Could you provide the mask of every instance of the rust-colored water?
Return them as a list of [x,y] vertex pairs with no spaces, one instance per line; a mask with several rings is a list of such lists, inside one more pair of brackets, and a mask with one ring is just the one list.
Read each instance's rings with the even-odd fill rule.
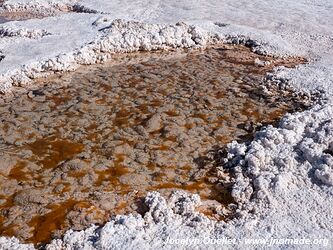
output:
[[58,166],[58,164],[66,160],[73,158],[73,156],[83,151],[84,147],[81,143],[77,143],[66,140],[59,139],[53,136],[49,138],[36,139],[36,141],[30,144],[27,144],[27,146],[33,153],[39,163],[45,168],[54,168]]
[[49,240],[52,235],[52,231],[63,227],[66,216],[66,213],[70,211],[78,202],[70,199],[65,202],[59,204],[55,204],[50,207],[51,211],[43,216],[37,215],[27,224],[35,229],[34,233],[32,237],[27,240],[31,242],[36,242],[43,243]]
[[[104,223],[112,214],[130,212],[143,212],[141,198],[149,191],[157,190],[166,196],[173,190],[179,189],[199,194],[204,201],[215,200],[224,207],[233,202],[229,190],[218,188],[219,183],[214,176],[214,160],[206,156],[209,152],[233,140],[243,140],[251,137],[256,127],[279,120],[283,114],[302,108],[302,101],[287,94],[274,102],[270,95],[279,95],[278,89],[273,89],[271,94],[262,93],[260,88],[264,75],[276,65],[293,66],[303,61],[296,59],[283,61],[279,59],[256,55],[243,46],[219,46],[200,51],[163,53],[140,53],[134,56],[120,56],[117,63],[82,68],[76,72],[48,79],[26,93],[3,99],[5,104],[0,106],[0,115],[4,118],[0,128],[0,146],[3,150],[0,161],[11,170],[7,173],[0,168],[0,235],[19,237],[22,241],[31,242],[37,245],[59,236],[68,228],[81,229],[93,223]],[[226,219],[216,215],[214,207],[201,207],[200,211],[215,219]],[[28,189],[32,191],[32,197],[40,196],[41,201],[30,198],[26,200],[18,195]],[[257,58],[272,62],[264,67],[257,67],[253,61]]]

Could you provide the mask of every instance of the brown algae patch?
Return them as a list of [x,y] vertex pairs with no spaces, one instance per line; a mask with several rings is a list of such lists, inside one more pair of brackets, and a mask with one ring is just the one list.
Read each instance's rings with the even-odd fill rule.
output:
[[33,235],[28,241],[34,242],[43,243],[47,242],[51,237],[53,231],[57,229],[61,229],[64,225],[65,218],[67,213],[72,210],[74,206],[77,202],[71,199],[59,204],[55,204],[49,207],[51,211],[42,216],[38,215],[32,218],[28,225],[36,229],[33,234]]
[[[149,191],[156,190],[167,196],[171,191],[179,189],[199,194],[204,202],[200,211],[215,219],[227,219],[230,210],[228,204],[233,202],[228,188],[221,183],[214,173],[215,164],[213,154],[216,149],[233,140],[249,139],[260,126],[278,121],[284,113],[306,108],[302,98],[294,96],[291,91],[284,91],[283,96],[276,86],[267,91],[262,88],[265,74],[277,65],[292,67],[305,61],[298,59],[285,60],[254,54],[244,46],[225,46],[221,45],[203,50],[147,53],[114,56],[114,63],[84,67],[75,72],[49,78],[28,89],[18,89],[9,96],[2,96],[0,100],[0,156],[0,235],[15,236],[25,241],[39,244],[61,236],[64,231],[70,228],[80,230],[94,223],[104,224],[111,215],[130,212],[145,212],[140,199]],[[257,59],[266,63],[258,66]]]
[[45,168],[54,168],[58,166],[62,162],[73,158],[73,156],[83,151],[84,145],[80,143],[71,142],[67,140],[60,140],[54,136],[48,138],[37,139],[33,143],[27,144],[27,148],[30,149],[34,156],[37,160],[38,164],[41,164]]
[[25,173],[23,170],[26,165],[24,162],[18,162],[10,171],[8,178],[17,180],[18,182],[25,181],[29,180],[29,176],[28,178],[26,171]]

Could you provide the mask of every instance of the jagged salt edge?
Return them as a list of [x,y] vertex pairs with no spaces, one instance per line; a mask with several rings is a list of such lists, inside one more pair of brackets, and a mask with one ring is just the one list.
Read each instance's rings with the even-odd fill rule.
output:
[[184,24],[174,25],[170,25],[144,24],[132,22],[126,22],[119,20],[113,22],[109,31],[105,28],[105,33],[102,37],[98,38],[94,41],[79,48],[70,53],[65,54],[61,54],[53,58],[44,61],[36,62],[26,65],[19,69],[0,75],[0,92],[3,93],[9,92],[12,86],[21,86],[27,84],[34,79],[47,76],[57,72],[73,71],[81,65],[86,65],[104,62],[110,60],[113,53],[125,53],[143,50],[148,51],[153,50],[173,48],[187,48],[202,47],[212,40],[212,36],[207,32],[197,27]]
[[73,7],[70,6],[72,6],[78,1],[76,0],[72,0],[50,1],[46,0],[42,1],[34,1],[28,0],[24,1],[24,0],[17,1],[9,0],[10,1],[5,1],[3,5],[0,9],[0,12],[4,11],[9,12],[30,11],[35,12],[52,13],[56,11],[67,11]]
[[26,12],[39,13],[50,16],[56,15],[58,13],[67,12],[90,13],[94,13],[107,14],[106,12],[102,12],[91,9],[84,6],[77,2],[79,0],[65,0],[61,2],[57,1],[53,2],[49,1],[40,1],[36,2],[28,0],[26,2],[22,1],[6,1],[0,9],[0,13],[4,13],[13,12],[11,13],[20,12]]
[[[57,72],[73,71],[81,65],[86,65],[100,63],[111,60],[114,53],[128,53],[142,50],[146,51],[157,50],[161,50],[173,48],[201,48],[206,46],[207,44],[221,42],[235,44],[245,44],[251,47],[257,53],[268,54],[267,49],[268,43],[263,43],[263,41],[257,41],[249,36],[239,36],[239,34],[220,33],[217,31],[210,31],[195,25],[190,25],[183,23],[178,23],[174,25],[150,24],[119,20],[114,20],[108,28],[103,28],[103,35],[95,40],[67,54],[62,54],[44,61],[38,61],[9,72],[0,75],[0,93],[4,93],[9,92],[12,86],[22,86],[29,83],[34,79],[47,76]],[[1,28],[13,36],[23,36],[31,38],[38,38],[49,34],[46,30],[35,31],[30,31],[21,29],[15,30]]]
[[[253,208],[254,204],[262,203],[269,204],[268,189],[273,186],[276,187],[282,187],[292,181],[291,179],[283,180],[279,177],[285,174],[294,174],[300,171],[305,171],[312,172],[312,176],[316,185],[333,186],[333,158],[324,152],[328,149],[333,150],[333,121],[329,118],[333,116],[332,104],[328,103],[324,105],[316,105],[309,110],[287,115],[282,119],[277,127],[269,125],[255,135],[255,139],[248,144],[233,142],[227,145],[228,156],[225,159],[225,168],[230,168],[232,173],[236,175],[232,192],[232,195],[243,210],[248,210]],[[298,161],[297,158],[303,158],[308,165]]]
[[0,28],[0,38],[4,38],[19,37],[24,37],[32,39],[36,39],[41,38],[48,35],[52,35],[49,32],[43,29],[25,29],[27,28],[15,29],[11,27],[3,26],[1,27]]

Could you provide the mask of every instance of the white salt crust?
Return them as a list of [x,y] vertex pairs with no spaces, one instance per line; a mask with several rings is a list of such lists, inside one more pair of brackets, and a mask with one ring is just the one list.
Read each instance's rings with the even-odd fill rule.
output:
[[[302,0],[298,1],[284,0],[278,3],[274,1],[209,1],[170,1],[167,5],[160,1],[102,1],[98,0],[68,1],[20,1],[9,0],[3,7],[12,11],[41,9],[46,12],[73,10],[74,5],[94,14],[80,13],[71,13],[39,20],[30,20],[23,22],[11,22],[0,25],[0,55],[5,57],[0,62],[0,87],[2,92],[10,91],[12,86],[30,84],[32,79],[55,73],[73,70],[82,64],[91,64],[112,60],[112,53],[160,49],[205,47],[208,43],[221,42],[248,44],[255,52],[283,56],[293,55],[306,56],[310,63],[293,69],[278,68],[267,77],[275,84],[292,86],[298,92],[320,93],[322,100],[308,111],[286,115],[276,127],[269,126],[257,133],[254,140],[247,144],[229,143],[224,167],[220,171],[229,171],[234,177],[232,194],[238,206],[237,217],[229,222],[214,222],[193,209],[201,203],[199,197],[181,192],[176,193],[167,201],[156,192],[147,195],[146,200],[149,211],[143,216],[119,215],[101,227],[94,226],[79,232],[69,230],[62,239],[53,240],[46,249],[175,249],[193,249],[193,246],[167,244],[169,239],[195,238],[200,239],[214,239],[233,238],[237,240],[237,245],[195,245],[199,249],[216,248],[243,249],[264,248],[264,245],[245,245],[244,238],[282,239],[291,238],[327,239],[322,245],[273,245],[272,249],[332,249],[333,225],[333,120],[332,95],[333,69],[332,4],[327,1]],[[19,243],[17,239],[0,237],[0,249],[33,249],[32,245]],[[125,21],[131,19],[142,22]]]

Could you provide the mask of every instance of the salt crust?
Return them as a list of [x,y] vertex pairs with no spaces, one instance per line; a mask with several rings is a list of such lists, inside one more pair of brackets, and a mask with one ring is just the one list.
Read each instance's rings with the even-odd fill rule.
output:
[[[93,226],[80,232],[67,231],[63,239],[54,240],[45,248],[50,249],[113,249],[126,248],[153,249],[157,248],[170,249],[176,247],[167,243],[167,238],[178,239],[190,237],[219,239],[225,237],[240,239],[249,238],[323,238],[332,239],[333,234],[332,230],[333,174],[333,109],[329,99],[305,112],[286,115],[277,127],[268,126],[256,134],[255,139],[248,144],[230,143],[227,148],[228,154],[219,170],[231,172],[233,185],[232,195],[238,206],[237,217],[227,223],[213,221],[194,210],[200,203],[199,196],[176,191],[168,201],[156,192],[147,194],[146,201],[149,210],[143,217],[130,215],[126,216],[119,215],[102,227]],[[203,47],[212,42],[242,43],[252,47],[256,52],[274,54],[282,56],[297,54],[293,48],[280,37],[265,32],[243,27],[203,21],[199,25],[180,23],[173,25],[159,25],[113,20],[106,15],[91,16],[83,25],[90,23],[87,33],[89,40],[70,46],[49,58],[35,61],[27,60],[23,64],[7,64],[1,73],[1,92],[7,92],[14,85],[24,85],[36,78],[58,72],[73,70],[82,64],[92,64],[112,59],[112,53],[159,49]],[[291,70],[277,69],[271,77],[278,84],[293,84],[298,87],[303,78],[305,87],[313,92],[319,86],[324,87],[324,95],[331,97],[329,90],[324,86],[329,86],[333,79],[331,71],[323,56],[322,64],[311,63],[306,66]],[[57,32],[52,25],[58,17],[51,17],[47,28],[37,20],[27,21],[24,27],[14,22],[0,26],[0,34],[5,34],[0,42],[1,54],[6,57],[0,64],[5,64],[8,50],[13,40],[28,44],[37,39],[36,45],[49,37],[57,38]],[[33,249],[33,245],[21,244],[14,238],[0,237],[0,249]],[[14,8],[37,8],[31,3],[46,4],[44,9],[50,9],[49,1],[20,1],[20,7],[15,6],[15,1],[7,1]],[[67,17],[62,17],[62,24],[81,17],[69,13]],[[253,248],[240,243],[235,246],[223,246],[223,248]],[[199,245],[198,248],[221,248],[217,245]],[[307,247],[294,245],[287,248],[303,249]],[[326,249],[333,248],[330,242]],[[273,248],[282,248],[286,247],[277,245]]]

